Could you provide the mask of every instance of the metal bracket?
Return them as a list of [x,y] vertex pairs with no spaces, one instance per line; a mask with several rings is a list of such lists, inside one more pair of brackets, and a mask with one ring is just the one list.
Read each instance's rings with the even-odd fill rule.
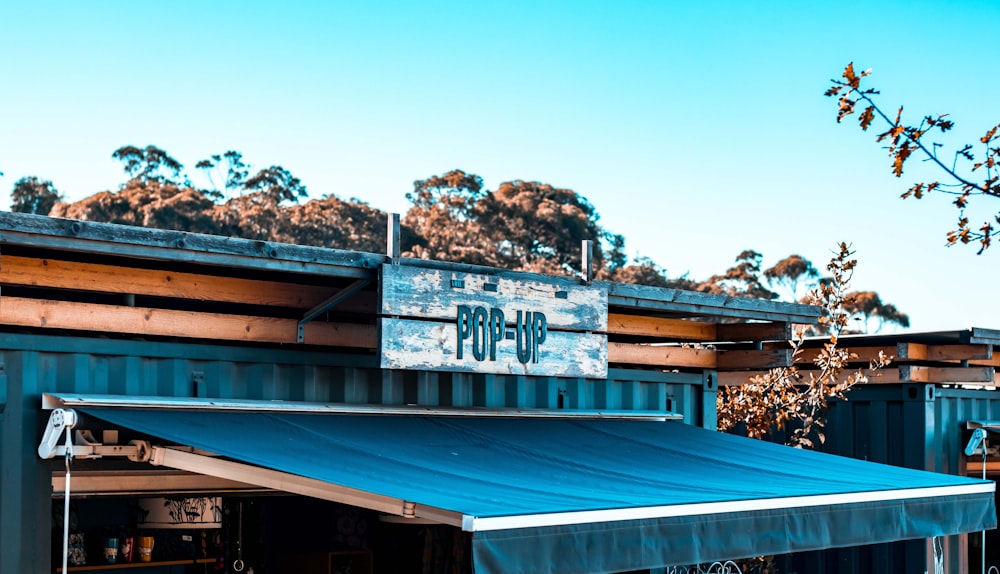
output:
[[[87,430],[75,429],[75,443],[70,446],[72,458],[94,459],[109,456],[120,456],[125,457],[134,462],[145,462],[149,460],[151,450],[148,441],[134,440],[127,445],[105,445],[96,441],[92,433]],[[67,446],[58,444],[67,429],[74,429],[79,422],[77,412],[71,409],[54,409],[50,415],[48,422],[37,450],[40,458],[49,459],[59,456],[66,456]]]
[[325,312],[329,310],[367,286],[372,281],[369,279],[358,279],[345,288],[319,304],[307,312],[297,324],[297,343],[304,343],[304,329],[306,324]]

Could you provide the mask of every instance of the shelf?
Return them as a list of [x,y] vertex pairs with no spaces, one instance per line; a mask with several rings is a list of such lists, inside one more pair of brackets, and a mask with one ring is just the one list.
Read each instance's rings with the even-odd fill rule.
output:
[[[163,561],[147,562],[135,561],[128,563],[104,564],[99,564],[79,566],[71,566],[66,569],[70,573],[74,572],[97,571],[164,566],[172,566],[202,564],[211,564],[217,561],[215,558],[202,558],[198,559],[194,559]],[[56,568],[55,572],[62,572],[62,568]]]

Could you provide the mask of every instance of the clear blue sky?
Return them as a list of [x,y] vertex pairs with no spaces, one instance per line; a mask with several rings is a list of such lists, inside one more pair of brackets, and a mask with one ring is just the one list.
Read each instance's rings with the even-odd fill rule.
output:
[[[1000,326],[994,286],[1000,279],[1000,246],[977,258],[974,248],[944,248],[944,236],[957,215],[946,197],[898,200],[922,167],[917,164],[899,181],[888,172],[889,160],[870,135],[834,122],[835,103],[821,94],[848,61],[871,68],[888,108],[903,102],[912,114],[949,112],[959,127],[946,143],[960,146],[1000,121],[1000,79],[992,62],[1000,20],[1000,1],[955,2],[598,2],[423,2],[5,2],[0,7],[0,206],[6,208],[14,181],[28,174],[51,180],[71,200],[118,187],[126,178],[110,153],[121,145],[160,146],[192,171],[197,160],[235,148],[256,168],[279,163],[303,180],[313,196],[358,197],[383,210],[405,212],[413,180],[458,168],[482,175],[490,189],[510,179],[535,180],[573,189],[594,203],[608,229],[626,235],[628,252],[652,257],[671,274],[703,278],[726,269],[746,247],[764,253],[766,265],[794,252],[823,265],[839,241],[852,242],[861,263],[853,287],[874,290],[911,315],[914,331]],[[996,200],[984,204],[978,219],[1000,209]]]

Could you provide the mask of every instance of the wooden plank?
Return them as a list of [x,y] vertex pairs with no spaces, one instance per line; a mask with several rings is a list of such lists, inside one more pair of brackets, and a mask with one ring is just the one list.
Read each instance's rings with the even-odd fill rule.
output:
[[[719,386],[737,386],[746,383],[751,377],[767,374],[768,370],[757,370],[753,371],[718,371]],[[901,379],[898,368],[889,367],[872,371],[864,368],[863,372],[869,379],[869,384],[894,384],[908,381]],[[802,377],[802,383],[807,382],[810,373],[818,374],[818,370],[810,369],[804,369],[800,367],[799,371]],[[855,374],[856,368],[841,373],[843,378]]]
[[[336,288],[195,274],[46,259],[40,259],[3,255],[0,259],[0,283],[6,284],[113,293],[123,293],[164,297],[309,309],[334,293]],[[369,306],[374,302],[369,296]]]
[[458,326],[454,323],[383,317],[380,321],[381,335],[381,367],[385,369],[407,369],[523,375],[607,378],[608,353],[607,336],[603,334],[578,333],[548,330],[544,339],[537,344],[538,353],[523,363],[518,357],[516,339],[501,338],[492,348],[483,338],[479,358],[472,340],[466,340],[461,348],[462,352],[459,358]]
[[722,323],[717,325],[717,341],[759,341],[772,340],[787,341],[792,339],[791,324],[786,322],[765,322],[761,323]]
[[607,292],[600,287],[551,283],[534,280],[520,280],[507,277],[398,265],[383,265],[381,272],[381,292],[380,315],[453,321],[456,320],[456,310],[459,305],[503,310],[507,321],[514,321],[516,311],[544,313],[548,328],[587,331],[606,331],[608,325]]
[[[872,361],[877,360],[880,351],[888,357],[894,357],[897,349],[893,346],[857,347],[848,345],[844,347],[857,356],[856,358],[850,359],[849,363],[867,364]],[[814,348],[808,348],[802,349],[798,357],[797,362],[800,366],[812,366],[822,350]]]
[[[974,455],[967,458],[966,467],[966,475],[975,478],[982,478],[983,464],[981,455]],[[1000,474],[1000,461],[992,461],[987,458],[986,467],[987,475],[993,475]]]
[[898,368],[901,381],[928,383],[993,383],[995,372],[992,367],[928,367],[908,365],[900,365]]
[[790,366],[793,362],[792,351],[789,347],[788,349],[750,350],[736,350],[718,351],[716,367],[719,371],[740,370],[753,370],[770,369],[780,367]]
[[714,369],[716,364],[716,351],[709,349],[664,345],[634,344],[612,342],[608,344],[608,361],[612,363],[656,366],[663,368],[693,368]]
[[924,361],[937,361],[988,360],[992,358],[992,346],[983,344],[930,345],[908,342],[902,342],[897,345],[897,358],[901,360]]
[[608,334],[644,336],[691,341],[717,341],[716,330],[716,324],[708,322],[618,314],[608,314]]
[[0,241],[6,243],[113,255],[182,261],[197,261],[205,263],[248,268],[261,268],[344,277],[365,278],[371,276],[371,271],[386,259],[382,255],[311,246],[296,245],[125,225],[63,219],[35,215],[0,211]]
[[[162,309],[130,307],[32,299],[4,296],[0,301],[0,324],[21,326],[144,335],[275,343],[297,343],[297,320],[249,316],[193,312]],[[323,323],[313,321],[305,326],[305,344],[316,345],[374,349],[377,343],[375,325]]]
[[610,304],[617,306],[654,309],[669,311],[719,316],[740,317],[750,319],[785,321],[808,324],[815,324],[822,311],[819,307],[795,303],[785,303],[747,297],[735,297],[718,294],[712,294],[668,288],[606,282]]

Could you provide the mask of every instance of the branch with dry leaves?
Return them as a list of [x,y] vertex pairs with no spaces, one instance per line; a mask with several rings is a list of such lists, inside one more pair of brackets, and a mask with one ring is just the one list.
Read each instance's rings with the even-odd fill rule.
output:
[[[972,197],[978,195],[1000,198],[1000,146],[997,146],[999,125],[988,129],[977,145],[967,144],[955,152],[950,167],[937,154],[942,145],[937,142],[927,142],[927,133],[946,133],[955,126],[946,114],[925,116],[917,125],[909,125],[903,122],[903,109],[901,105],[893,119],[873,99],[880,91],[862,86],[862,80],[871,74],[871,69],[856,73],[852,63],[846,66],[841,79],[831,79],[831,86],[824,94],[829,97],[838,97],[838,123],[855,112],[859,105],[863,108],[858,118],[860,127],[866,132],[877,118],[889,127],[877,136],[876,141],[886,143],[894,175],[901,178],[906,161],[916,152],[944,172],[947,177],[945,181],[917,182],[900,197],[921,199],[924,195],[934,192],[956,195],[953,202],[959,211],[957,227],[947,233],[947,244],[979,242],[979,255],[991,245],[992,238],[1000,234],[1000,213],[993,216],[993,220],[984,221],[977,229],[972,228],[966,210]],[[979,160],[974,151],[981,145]]]
[[[837,344],[851,317],[848,286],[857,263],[849,246],[841,242],[838,252],[826,266],[831,277],[809,293],[807,302],[824,307],[824,313],[818,322],[828,338],[814,361],[816,368],[805,373],[794,363],[800,359],[808,330],[804,325],[797,328],[792,343],[793,365],[774,369],[765,374],[752,377],[742,385],[721,388],[717,400],[718,429],[722,431],[743,430],[752,438],[764,439],[773,431],[791,430],[786,444],[801,448],[814,447],[813,436],[824,443],[825,412],[831,399],[843,399],[854,386],[866,383],[869,379],[861,368],[847,374],[848,363],[858,356]],[[880,353],[878,359],[869,363],[869,373],[888,365],[892,358]]]

